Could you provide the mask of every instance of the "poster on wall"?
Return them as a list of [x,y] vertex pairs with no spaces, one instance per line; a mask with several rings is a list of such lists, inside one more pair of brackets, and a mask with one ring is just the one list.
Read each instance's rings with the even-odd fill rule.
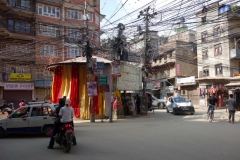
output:
[[121,70],[120,66],[120,63],[118,62],[112,62],[112,77],[116,78],[117,77],[121,77],[120,68]]
[[87,82],[87,86],[88,96],[90,97],[97,96],[97,82],[95,81],[93,82]]

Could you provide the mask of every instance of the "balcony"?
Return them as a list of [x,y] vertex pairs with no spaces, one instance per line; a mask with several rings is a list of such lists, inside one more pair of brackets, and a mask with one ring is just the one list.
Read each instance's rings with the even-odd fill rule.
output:
[[233,59],[240,59],[240,49],[232,49],[230,53],[230,58]]
[[19,5],[15,3],[12,2],[14,1],[7,0],[9,1],[5,0],[0,0],[0,10],[5,14],[11,14],[16,15],[16,14],[21,17],[34,17],[35,15],[35,2],[32,3],[32,5],[26,5],[24,6],[20,4]]
[[36,0],[36,2],[41,3],[43,3],[52,5],[56,6],[61,7],[65,1],[53,0]]

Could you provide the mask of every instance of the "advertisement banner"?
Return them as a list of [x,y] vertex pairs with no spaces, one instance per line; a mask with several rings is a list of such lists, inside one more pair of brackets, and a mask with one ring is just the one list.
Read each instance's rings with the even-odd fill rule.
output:
[[6,81],[12,82],[16,82],[19,81],[17,82],[22,81],[31,81],[31,74],[14,73],[3,73],[3,80]]
[[87,82],[87,86],[88,96],[90,97],[97,96],[97,82],[95,81],[93,82]]
[[4,90],[34,90],[34,83],[4,83]]
[[120,68],[120,63],[116,62],[112,62],[112,77],[116,78],[117,77],[121,77]]

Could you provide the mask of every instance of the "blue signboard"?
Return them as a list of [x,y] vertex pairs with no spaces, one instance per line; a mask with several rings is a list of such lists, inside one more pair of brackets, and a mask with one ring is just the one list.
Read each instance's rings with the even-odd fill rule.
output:
[[47,88],[51,87],[52,83],[52,79],[35,79],[35,87],[43,88]]
[[97,69],[104,69],[104,62],[97,62]]

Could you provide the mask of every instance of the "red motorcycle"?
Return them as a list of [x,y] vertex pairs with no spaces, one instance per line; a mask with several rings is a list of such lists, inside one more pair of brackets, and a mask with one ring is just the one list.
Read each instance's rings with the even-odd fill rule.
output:
[[64,150],[67,154],[71,149],[71,147],[73,136],[73,129],[72,124],[63,124],[60,128],[60,132],[58,138],[56,138],[56,143],[57,143],[61,146],[63,145],[64,146]]

